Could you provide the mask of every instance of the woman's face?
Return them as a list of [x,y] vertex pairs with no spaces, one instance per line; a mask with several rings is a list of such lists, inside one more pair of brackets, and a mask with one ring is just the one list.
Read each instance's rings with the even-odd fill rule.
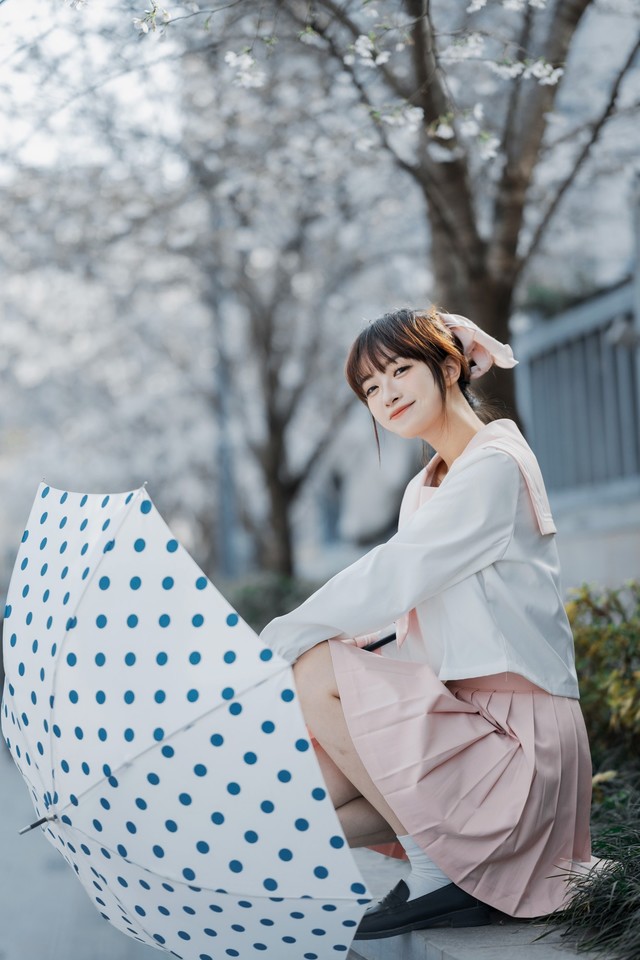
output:
[[383,373],[376,370],[363,382],[362,386],[370,412],[382,427],[405,438],[421,437],[425,439],[440,426],[444,412],[440,393],[430,368],[424,361],[398,357],[387,364]]

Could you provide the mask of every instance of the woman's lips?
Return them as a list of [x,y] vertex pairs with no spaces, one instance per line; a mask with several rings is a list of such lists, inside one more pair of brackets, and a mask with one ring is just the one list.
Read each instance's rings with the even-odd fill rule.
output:
[[407,409],[414,403],[412,402],[402,407],[396,411],[396,412],[391,415],[390,419],[394,419],[400,416]]

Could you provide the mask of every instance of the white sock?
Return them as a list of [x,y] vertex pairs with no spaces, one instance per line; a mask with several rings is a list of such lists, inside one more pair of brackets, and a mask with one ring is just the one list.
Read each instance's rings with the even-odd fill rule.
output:
[[452,882],[443,872],[428,856],[419,846],[410,835],[396,837],[408,855],[411,868],[411,872],[405,880],[409,889],[409,900],[434,892]]

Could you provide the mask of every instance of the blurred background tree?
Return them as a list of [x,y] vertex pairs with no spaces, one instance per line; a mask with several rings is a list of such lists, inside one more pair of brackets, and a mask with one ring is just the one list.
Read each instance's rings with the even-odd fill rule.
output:
[[[6,95],[14,110],[2,163],[5,229],[0,251],[8,282],[4,290],[6,395],[15,393],[9,426],[14,452],[21,451],[21,472],[15,473],[15,458],[6,459],[5,483],[22,489],[24,473],[46,468],[48,478],[62,485],[131,485],[149,476],[159,504],[205,568],[233,578],[248,562],[289,575],[294,572],[291,510],[302,487],[355,402],[343,382],[342,370],[348,334],[341,315],[346,308],[357,310],[355,284],[362,275],[390,278],[423,251],[418,236],[403,238],[398,228],[399,195],[374,177],[361,184],[345,174],[349,117],[327,111],[322,89],[311,99],[307,88],[323,82],[319,65],[300,58],[298,84],[292,65],[261,92],[261,111],[247,90],[217,82],[208,50],[174,50],[145,65],[135,31],[129,31],[130,52],[119,49],[117,67],[111,59],[122,22],[104,11],[87,25],[74,11],[60,11],[61,20],[8,57],[19,62]],[[63,85],[44,102],[34,94],[53,78]],[[379,216],[387,218],[385,236],[377,243],[372,239]],[[397,238],[391,267],[386,241]]]
[[[260,88],[282,60],[296,61],[296,37],[331,77],[348,77],[356,103],[369,118],[368,147],[383,150],[423,202],[430,239],[428,258],[434,276],[433,297],[451,311],[472,315],[480,325],[504,342],[509,339],[508,322],[529,266],[556,227],[566,199],[595,159],[607,126],[614,119],[630,131],[640,103],[637,83],[627,83],[640,51],[639,9],[636,4],[591,0],[476,0],[452,4],[407,0],[403,3],[323,0],[271,0],[252,13],[253,4],[239,3],[217,9],[199,9],[198,4],[186,3],[192,17],[176,16],[153,3],[149,12],[134,21],[140,31],[159,29],[186,37],[184,21],[205,26],[211,34],[211,55],[225,57],[240,84]],[[601,46],[597,64],[589,54],[589,33],[602,40],[602,29],[617,17],[631,25],[608,56]],[[513,377],[497,371],[491,391],[517,420]],[[238,34],[248,42],[237,51],[227,49]],[[636,156],[637,142],[635,135],[628,157]],[[569,117],[568,128],[557,120]]]
[[[474,0],[468,3],[272,2],[201,6],[180,0],[164,12],[158,5],[33,2],[27,9],[10,0],[2,6],[0,169],[3,439],[0,467],[4,496],[5,567],[9,568],[18,522],[41,475],[62,486],[131,487],[149,478],[153,497],[196,558],[214,575],[233,578],[250,567],[296,573],[295,529],[308,522],[308,492],[327,454],[351,450],[351,425],[366,422],[341,377],[345,352],[366,316],[434,299],[450,310],[466,312],[505,342],[512,311],[539,295],[573,298],[624,276],[630,269],[631,229],[623,217],[639,135],[638,8],[621,0]],[[511,377],[495,372],[488,388],[517,420]]]

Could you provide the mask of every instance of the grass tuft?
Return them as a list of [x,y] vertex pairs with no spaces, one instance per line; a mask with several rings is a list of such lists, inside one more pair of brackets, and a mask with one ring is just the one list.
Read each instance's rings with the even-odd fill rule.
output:
[[609,960],[633,960],[640,957],[640,792],[637,773],[599,778],[597,785],[602,794],[600,802],[595,805],[592,823],[594,856],[610,861],[604,867],[585,875],[575,874],[569,881],[574,894],[565,909],[547,917],[548,928],[562,927],[562,935],[574,942],[579,952],[590,951]]

